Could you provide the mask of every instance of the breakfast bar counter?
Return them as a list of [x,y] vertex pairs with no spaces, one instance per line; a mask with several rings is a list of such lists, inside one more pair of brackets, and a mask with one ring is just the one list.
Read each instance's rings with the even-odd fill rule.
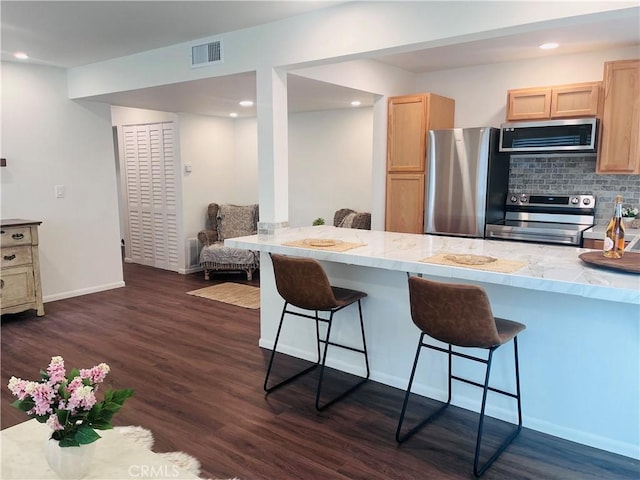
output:
[[[261,347],[272,348],[282,303],[276,289],[268,252],[314,258],[321,261],[333,284],[368,292],[363,306],[372,380],[405,390],[420,332],[410,319],[407,274],[419,274],[436,281],[481,285],[487,291],[495,315],[524,323],[528,327],[519,337],[520,368],[524,426],[563,438],[635,458],[640,458],[640,275],[597,268],[582,262],[577,256],[586,249],[517,242],[396,233],[318,226],[279,230],[275,235],[243,237],[225,240],[225,245],[261,251]],[[414,392],[441,400],[446,398],[446,356],[433,353],[418,368]],[[282,334],[278,350],[297,357],[314,360],[315,342],[313,322],[290,322]],[[497,350],[491,382],[496,388],[513,389],[513,367],[510,353]],[[452,404],[475,411],[479,410],[481,391],[469,385],[454,385]],[[327,365],[359,375],[357,362],[349,353],[330,350]],[[511,421],[515,419],[515,407],[507,399],[494,398],[487,407],[489,415]],[[335,333],[346,341],[355,337],[358,326],[354,316],[345,311],[335,324]],[[465,362],[454,362],[454,368],[463,376],[478,374]]]

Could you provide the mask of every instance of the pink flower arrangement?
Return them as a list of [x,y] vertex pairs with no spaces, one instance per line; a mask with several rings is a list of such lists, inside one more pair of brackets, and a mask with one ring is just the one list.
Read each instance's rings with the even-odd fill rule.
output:
[[133,390],[125,389],[115,391],[110,389],[106,392],[102,401],[98,402],[95,395],[99,385],[103,382],[110,369],[107,364],[102,363],[89,369],[73,369],[67,377],[63,357],[54,356],[45,372],[41,371],[42,380],[38,382],[25,380],[11,376],[8,387],[12,394],[18,398],[12,405],[25,412],[28,416],[48,425],[53,431],[51,438],[58,440],[61,447],[74,446],[91,443],[100,437],[94,429],[104,430],[112,428],[111,421],[113,416],[122,406],[125,400],[134,394]]

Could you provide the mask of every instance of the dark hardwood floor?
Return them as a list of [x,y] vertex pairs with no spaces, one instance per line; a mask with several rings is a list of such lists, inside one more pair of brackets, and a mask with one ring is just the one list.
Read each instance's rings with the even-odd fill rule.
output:
[[[244,282],[241,275],[221,275],[206,283],[200,274],[182,275],[127,263],[124,268],[127,287],[45,304],[46,316],[38,319],[33,312],[2,316],[1,333],[2,360],[1,427],[5,428],[26,420],[23,414],[9,405],[13,400],[6,386],[10,375],[36,380],[40,368],[46,367],[52,355],[62,355],[68,367],[89,367],[104,361],[112,367],[106,382],[116,388],[130,387],[137,391],[115,418],[116,425],[141,425],[153,431],[156,451],[183,450],[201,460],[204,478],[279,479],[471,479],[477,414],[453,407],[430,426],[399,447],[393,439],[404,392],[372,381],[323,413],[314,410],[315,373],[265,397],[262,388],[268,353],[257,346],[259,337],[259,312],[186,295],[188,291],[221,281]],[[485,479],[639,479],[640,462],[525,429],[485,475]],[[354,379],[338,372],[330,372],[333,385],[342,386]],[[489,421],[486,429],[502,434],[510,428],[499,421]],[[295,368],[302,362],[284,356],[277,358],[285,368]],[[435,403],[419,398],[415,400],[432,408]],[[488,445],[495,445],[496,435],[490,434]]]

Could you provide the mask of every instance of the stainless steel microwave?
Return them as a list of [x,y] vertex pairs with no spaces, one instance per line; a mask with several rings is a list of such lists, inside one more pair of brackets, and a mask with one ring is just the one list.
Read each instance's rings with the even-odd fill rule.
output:
[[500,131],[499,148],[500,152],[517,153],[596,153],[598,120],[594,117],[587,118],[526,122],[514,122],[502,124]]

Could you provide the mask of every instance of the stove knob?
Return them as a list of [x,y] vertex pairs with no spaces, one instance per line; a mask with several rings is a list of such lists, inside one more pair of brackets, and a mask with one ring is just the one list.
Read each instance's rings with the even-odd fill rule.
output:
[[583,200],[583,204],[586,205],[590,205],[591,201],[589,198],[584,198]]
[[577,197],[571,197],[570,201],[572,205],[576,205],[579,204],[579,198]]
[[527,196],[525,195],[521,195],[520,200],[521,203],[526,203],[528,200]]
[[510,198],[511,203],[516,203],[517,201],[517,197],[514,195],[513,194]]

